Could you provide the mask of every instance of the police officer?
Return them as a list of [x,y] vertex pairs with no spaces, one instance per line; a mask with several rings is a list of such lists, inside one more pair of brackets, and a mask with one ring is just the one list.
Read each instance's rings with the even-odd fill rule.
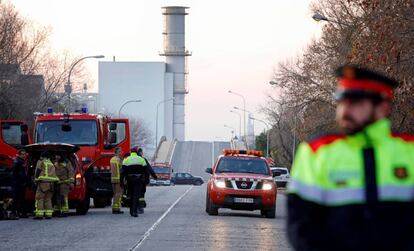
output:
[[123,191],[120,184],[120,176],[122,161],[122,149],[118,147],[116,148],[115,149],[115,156],[111,158],[110,162],[111,170],[111,180],[113,191],[112,213],[115,214],[124,214],[121,210],[121,202]]
[[55,168],[53,164],[50,159],[50,153],[45,151],[41,155],[39,160],[36,165],[35,174],[35,181],[37,184],[37,188],[35,196],[35,215],[34,219],[43,219],[44,216],[47,219],[51,219],[53,214],[52,200],[53,194],[54,183],[59,181],[56,175]]
[[139,200],[139,204],[140,203],[142,208],[145,208],[147,204],[145,200],[146,187],[150,182],[150,177],[151,175],[153,179],[157,180],[158,178],[148,160],[144,157],[143,156],[143,150],[142,148],[138,148],[138,155],[144,158],[144,159],[146,163],[145,183],[143,186]]
[[69,212],[68,197],[69,192],[74,189],[74,170],[72,165],[69,160],[65,159],[63,155],[57,154],[55,156],[55,160],[54,167],[55,165],[56,175],[59,180],[56,185],[57,188],[55,192],[56,196],[56,203],[55,207],[58,216],[62,217],[66,217]]
[[329,134],[300,145],[294,162],[288,196],[288,238],[296,250],[362,250],[366,251],[397,250],[414,250],[414,135],[392,133],[389,119],[394,90],[398,82],[376,72],[356,66],[347,65],[337,69],[338,87],[336,94],[337,102],[337,123],[344,134]]
[[146,165],[145,159],[141,157],[137,154],[138,149],[135,147],[131,149],[131,155],[123,160],[121,172],[120,183],[122,187],[125,178],[127,180],[128,192],[130,196],[131,200],[130,207],[130,215],[134,217],[138,217],[138,213],[143,213],[143,210],[139,203],[139,198],[145,181]]
[[13,205],[12,207],[13,211],[11,212],[10,219],[19,219],[19,217],[23,218],[27,218],[26,212],[24,208],[25,194],[25,189],[27,184],[28,178],[26,172],[26,151],[23,149],[19,149],[16,157],[13,163],[12,169],[13,199]]

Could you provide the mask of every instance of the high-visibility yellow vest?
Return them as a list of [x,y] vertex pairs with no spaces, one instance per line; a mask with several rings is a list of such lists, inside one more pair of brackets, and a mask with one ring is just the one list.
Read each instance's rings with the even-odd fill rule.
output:
[[[298,149],[291,173],[291,180],[288,192],[297,195],[303,199],[326,206],[337,206],[353,204],[362,204],[373,198],[377,201],[392,202],[414,201],[414,137],[407,135],[398,135],[391,133],[389,119],[382,119],[368,126],[363,131],[350,136],[339,136],[333,135],[324,137],[313,142],[301,144]],[[375,176],[367,184],[367,167]]]

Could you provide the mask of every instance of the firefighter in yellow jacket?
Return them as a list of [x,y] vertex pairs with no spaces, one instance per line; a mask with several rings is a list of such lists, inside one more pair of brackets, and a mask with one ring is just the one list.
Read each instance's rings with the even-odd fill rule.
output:
[[414,250],[414,135],[392,132],[390,119],[392,102],[398,82],[379,73],[357,66],[347,65],[337,69],[338,85],[336,96],[338,102],[336,115],[341,134],[330,134],[313,139],[300,145],[293,165],[288,197],[288,236],[295,250],[330,251],[385,251],[396,250],[403,251]]
[[40,157],[40,160],[37,162],[35,172],[35,181],[37,184],[37,189],[35,197],[35,208],[36,206],[35,215],[35,219],[43,219],[44,216],[47,219],[51,219],[53,214],[52,198],[53,196],[54,183],[59,181],[56,175],[55,168],[51,161],[49,152],[43,152]]
[[121,202],[123,191],[121,187],[120,180],[120,174],[122,163],[122,149],[117,147],[116,149],[115,147],[115,156],[111,158],[110,162],[111,170],[111,179],[113,191],[113,195],[112,212],[114,214],[122,214],[121,207]]
[[57,154],[55,157],[55,163],[56,175],[59,179],[56,189],[55,194],[56,192],[56,202],[55,209],[57,212],[58,216],[65,217],[69,214],[68,196],[69,192],[74,189],[74,172],[72,164],[61,155]]

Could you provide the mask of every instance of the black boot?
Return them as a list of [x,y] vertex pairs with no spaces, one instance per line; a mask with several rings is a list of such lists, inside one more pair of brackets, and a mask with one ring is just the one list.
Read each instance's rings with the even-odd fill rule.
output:
[[139,208],[138,210],[138,214],[143,214],[144,213],[144,209],[143,208]]

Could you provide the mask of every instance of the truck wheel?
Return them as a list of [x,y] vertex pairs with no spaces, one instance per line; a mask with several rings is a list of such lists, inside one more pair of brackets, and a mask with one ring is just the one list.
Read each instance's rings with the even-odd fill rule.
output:
[[93,198],[94,207],[97,208],[105,208],[105,207],[107,204],[107,199],[106,197],[104,198]]
[[206,210],[208,214],[213,216],[218,215],[218,211],[219,207],[214,204],[209,197],[207,197],[207,201],[206,204],[207,202]]
[[271,208],[273,209],[265,210],[261,210],[264,211],[264,215],[266,218],[270,218],[274,219],[276,216],[276,208]]
[[209,213],[209,200],[208,193],[206,193],[206,208],[205,209],[206,213]]
[[77,205],[76,210],[76,214],[79,215],[86,215],[90,207],[90,196],[88,195],[86,195],[84,200]]

